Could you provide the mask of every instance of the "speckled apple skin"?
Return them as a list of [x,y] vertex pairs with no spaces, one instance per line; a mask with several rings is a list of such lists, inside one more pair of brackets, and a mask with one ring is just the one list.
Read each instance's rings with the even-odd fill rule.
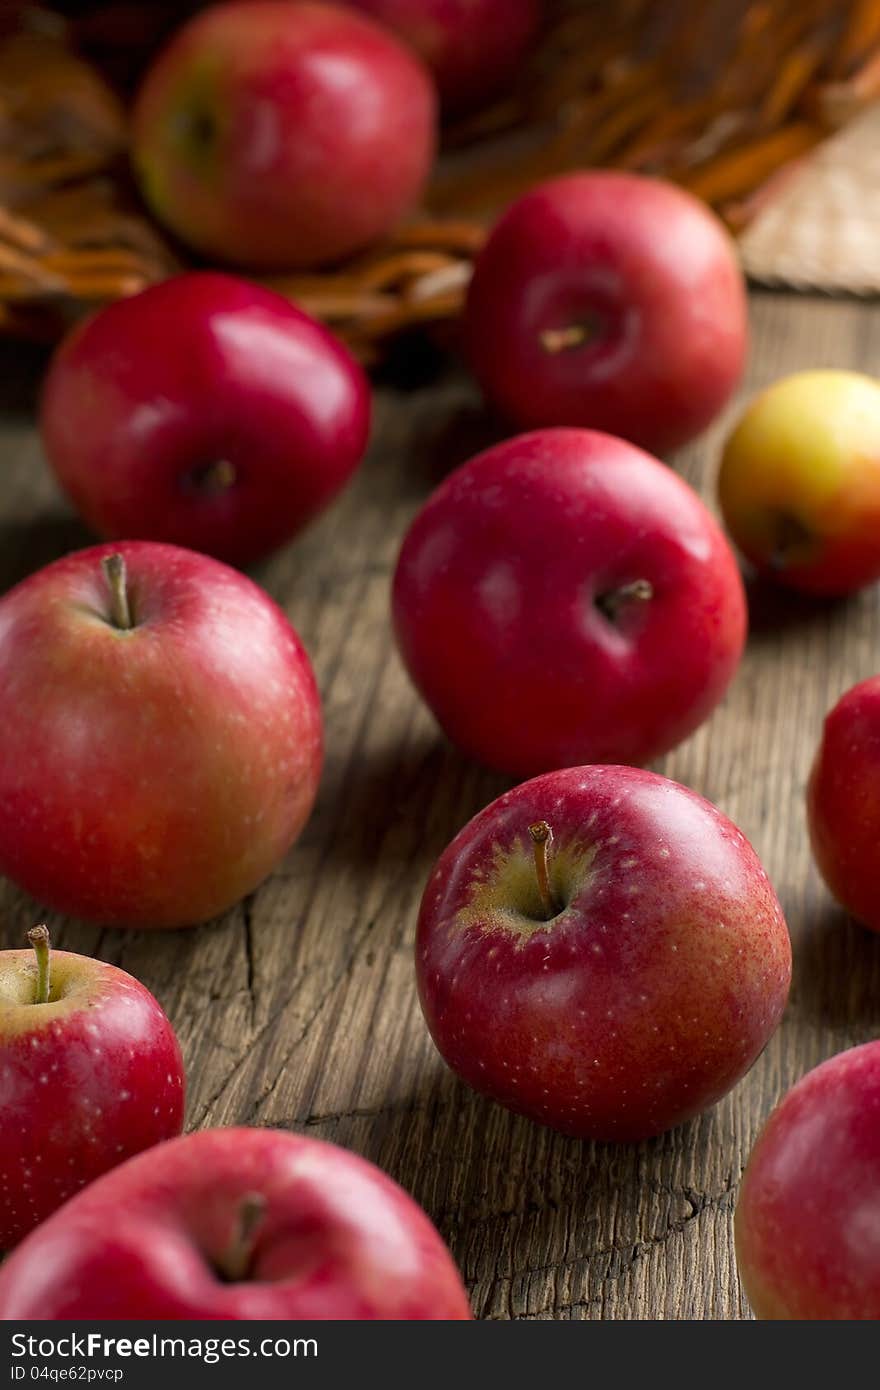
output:
[[[658,757],[693,732],[722,698],[738,666],[746,635],[747,616],[743,586],[732,550],[714,519],[693,490],[669,468],[630,444],[593,430],[540,430],[502,442],[459,467],[429,498],[410,526],[400,552],[393,584],[393,617],[398,644],[409,673],[450,739],[473,758],[517,778],[588,763],[644,763]],[[642,578],[654,587],[649,601],[629,603],[612,622],[597,606],[599,596]]]
[[[206,921],[254,889],[276,866],[303,828],[315,800],[322,759],[322,715],[312,669],[300,639],[280,608],[251,580],[211,558],[172,546],[130,541],[74,553],[35,573],[0,599],[0,727],[5,753],[0,762],[0,869],[46,906],[107,925],[171,928]],[[115,627],[101,558],[115,552],[125,557],[135,625],[127,631]]]
[[771,1114],[752,1151],[740,1191],[735,1222],[739,1274],[755,1314],[762,1319],[807,1320],[880,1320],[880,1042],[870,1042],[832,1057],[802,1078]]
[[154,996],[132,976],[111,965],[62,951],[51,952],[52,1001],[35,1005],[36,969],[32,950],[0,951],[0,1251],[10,1248],[82,1187],[138,1152],[180,1133],[184,1119],[185,1081],[181,1053],[173,1028]]
[[808,822],[814,855],[827,885],[839,902],[870,930],[880,932],[880,876],[878,872],[878,847],[880,843],[880,677],[872,677],[848,690],[825,718],[823,733],[808,782],[807,797]]
[[[0,1270],[0,1319],[313,1320],[463,1320],[472,1317],[460,1276],[443,1241],[421,1208],[385,1174],[363,1159],[336,1146],[282,1131],[239,1128],[205,1131],[168,1143],[135,1159],[83,1192],[25,1242]],[[236,1213],[247,1194],[260,1194],[268,1204],[256,1238],[248,1280],[223,1283],[215,1271],[231,1238]]]
[[419,199],[435,153],[436,96],[429,73],[414,53],[387,30],[353,11],[308,0],[236,0],[208,7],[179,28],[147,74],[132,110],[133,164],[146,199],[158,217],[187,243],[211,257],[244,266],[283,269],[302,268],[335,262],[387,234]]
[[[608,1140],[635,1140],[667,1130],[714,1104],[747,1072],[776,1028],[785,1006],[791,975],[790,941],[780,905],[753,848],[725,815],[693,792],[656,774],[624,766],[572,768],[532,779],[499,798],[467,824],[439,859],[426,888],[419,917],[416,954],[419,994],[430,1032],[446,1061],[466,1082],[509,1108],[572,1136]],[[561,912],[550,922],[541,921],[527,827],[542,819],[553,827],[552,872]]]

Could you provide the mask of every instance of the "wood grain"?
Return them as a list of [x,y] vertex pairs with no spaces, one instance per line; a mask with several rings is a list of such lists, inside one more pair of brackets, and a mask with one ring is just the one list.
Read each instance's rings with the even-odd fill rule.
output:
[[[256,576],[285,607],[314,656],[326,713],[328,757],[318,808],[302,840],[270,882],[215,925],[168,935],[126,934],[48,918],[57,944],[114,961],[144,980],[162,1000],[180,1033],[190,1077],[189,1126],[241,1123],[288,1127],[348,1145],[386,1168],[428,1208],[463,1267],[478,1318],[738,1318],[749,1316],[736,1277],[730,1224],[743,1165],[762,1119],[783,1090],[820,1058],[876,1034],[880,1020],[880,941],[849,922],[831,904],[810,862],[803,815],[803,786],[824,711],[849,684],[880,669],[880,606],[876,589],[845,603],[814,604],[756,589],[752,592],[752,637],[736,684],[713,720],[659,767],[713,799],[739,823],[758,849],[782,898],[795,942],[795,981],[785,1022],[748,1078],[714,1112],[653,1142],[618,1148],[572,1142],[511,1116],[458,1085],[440,1061],[423,1027],[414,988],[410,948],[420,892],[432,861],[455,831],[506,784],[462,759],[442,740],[395,657],[388,621],[388,587],[397,547],[408,518],[448,468],[494,437],[471,383],[448,365],[430,382],[380,389],[374,447],[354,487],[308,536],[261,568]],[[54,493],[33,427],[34,395],[43,360],[32,350],[5,345],[0,356],[0,589],[87,538]],[[797,367],[826,364],[876,369],[880,356],[880,313],[861,303],[764,295],[753,299],[754,349],[747,391]],[[41,909],[0,883],[0,946],[18,945]],[[676,462],[709,496],[724,421]]]

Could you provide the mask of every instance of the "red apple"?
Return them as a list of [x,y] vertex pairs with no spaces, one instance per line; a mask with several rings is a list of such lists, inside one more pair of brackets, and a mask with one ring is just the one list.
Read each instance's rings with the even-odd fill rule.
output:
[[239,901],[275,867],[299,834],[312,808],[320,773],[322,733],[319,701],[308,656],[283,613],[252,581],[216,561],[178,548],[143,541],[79,551],[32,575],[0,599],[0,719],[5,749],[0,765],[0,870],[54,909],[110,925],[168,927],[204,921]]
[[60,482],[85,520],[104,537],[142,537],[189,546],[237,564],[249,564],[288,540],[329,503],[347,481],[363,455],[369,431],[370,395],[365,375],[339,341],[278,294],[223,274],[184,274],[103,309],[72,334],[55,355],[44,389],[41,424],[45,450]]
[[430,1033],[446,1061],[467,1083],[513,1110],[574,1137],[633,1141],[665,1130],[713,1105],[747,1072],[771,1036],[784,1010],[791,974],[790,942],[781,908],[756,854],[736,826],[700,796],[654,773],[623,767],[584,767],[547,774],[514,788],[477,815],[445,850],[427,883],[419,918],[416,961],[420,997]]
[[28,933],[34,950],[0,951],[0,1251],[8,1249],[84,1185],[145,1148],[179,1134],[183,1123],[185,1081],[180,1048],[170,1023],[153,995],[133,977],[109,964],[59,950],[51,953],[45,926]]
[[523,63],[542,23],[540,0],[347,0],[348,4],[392,29],[422,57],[434,74],[445,110],[458,113],[485,104],[512,80]]
[[412,677],[450,738],[474,758],[518,777],[588,762],[647,762],[691,734],[718,703],[736,669],[745,638],[746,612],[741,579],[727,541],[695,493],[667,467],[632,446],[597,432],[555,430],[530,433],[497,445],[452,473],[418,514],[403,544],[394,581],[393,610],[399,645]]
[[752,1307],[758,1318],[788,1320],[880,1320],[880,1043],[872,1042],[834,1056],[804,1076],[770,1116],[752,1151],[740,1192],[736,1215],[736,1246],[739,1274]]
[[758,570],[781,584],[819,595],[842,595],[880,579],[880,383],[867,376],[849,371],[813,370],[795,374],[773,384],[750,403],[725,445],[719,479],[719,497],[724,519],[737,545]]
[[424,1212],[392,1181],[370,1163],[336,1146],[277,1130],[223,1129],[191,1134],[143,1154],[88,1188],[30,1237],[0,1269],[0,1319],[179,1320],[457,1320],[470,1318],[467,1298],[449,1252]]
[[336,6],[280,0],[241,0],[208,8],[179,29],[146,76],[133,111],[133,159],[142,190],[154,213],[173,231],[200,252],[239,264],[277,268],[306,267],[337,261],[389,233],[417,201],[432,164],[435,145],[435,96],[429,73],[411,51],[374,22]]
[[727,402],[743,372],[747,335],[746,296],[733,245],[721,223],[704,205],[671,184],[623,173],[595,172],[564,176],[538,186],[516,202],[498,222],[477,262],[467,302],[465,332],[471,364],[489,399],[519,427],[570,425],[607,430],[658,453],[677,447],[701,432]]
[[807,792],[808,821],[814,855],[827,884],[834,896],[853,916],[873,930],[880,931],[880,879],[878,875],[878,846],[880,842],[880,677],[873,677],[858,684],[845,694],[826,717],[823,735],[812,769]]

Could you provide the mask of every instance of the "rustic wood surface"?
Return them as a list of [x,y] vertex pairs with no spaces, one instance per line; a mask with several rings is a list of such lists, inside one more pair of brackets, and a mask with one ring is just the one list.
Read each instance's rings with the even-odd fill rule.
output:
[[[48,918],[56,944],[111,960],[143,979],[163,1002],[180,1034],[189,1074],[188,1126],[254,1124],[291,1128],[349,1146],[383,1166],[423,1203],[453,1247],[480,1318],[737,1318],[749,1316],[734,1269],[732,1216],[743,1165],[758,1127],[781,1092],[822,1057],[875,1035],[880,1023],[880,939],[856,927],[832,906],[810,862],[803,815],[803,786],[824,711],[848,685],[880,669],[880,596],[875,589],[844,603],[820,605],[755,590],[749,648],[731,693],[712,721],[658,767],[718,802],[755,843],[783,900],[795,944],[794,986],[785,1022],[748,1078],[710,1114],[655,1141],[622,1148],[575,1143],[510,1115],[457,1084],[432,1048],[416,1000],[410,949],[420,892],[433,859],[463,822],[506,786],[451,750],[414,693],[395,655],[388,620],[388,588],[397,546],[409,517],[448,468],[497,435],[467,378],[449,366],[415,385],[381,387],[372,453],[352,489],[310,533],[256,573],[293,619],[313,655],[324,700],[328,754],[318,807],[301,841],[272,880],[218,923],[187,932],[131,935]],[[0,353],[0,590],[87,538],[59,499],[42,461],[32,416],[42,360],[35,350],[5,344]],[[797,367],[831,364],[870,370],[880,364],[880,311],[864,303],[762,295],[753,299],[754,349],[747,391]],[[17,945],[42,910],[0,882],[0,946]],[[723,422],[676,462],[710,495]]]

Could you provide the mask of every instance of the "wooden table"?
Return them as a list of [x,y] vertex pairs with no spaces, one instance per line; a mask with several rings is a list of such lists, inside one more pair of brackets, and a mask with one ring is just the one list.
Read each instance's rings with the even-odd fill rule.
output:
[[[452,368],[407,390],[381,388],[372,454],[348,494],[303,540],[259,569],[256,576],[285,607],[312,653],[324,699],[328,752],[318,807],[301,841],[269,883],[218,923],[180,934],[125,934],[48,918],[56,944],[111,960],[143,979],[163,1002],[181,1036],[189,1077],[188,1126],[248,1124],[288,1127],[351,1147],[384,1167],[427,1207],[461,1263],[479,1318],[741,1318],[749,1314],[737,1282],[732,1239],[733,1211],[744,1162],[763,1118],[784,1089],[819,1059],[876,1034],[880,1025],[880,939],[856,927],[832,906],[811,864],[804,823],[803,787],[824,712],[848,685],[880,669],[880,603],[875,589],[844,603],[823,605],[756,591],[750,645],[733,689],[710,723],[658,767],[716,801],[752,839],[782,898],[795,942],[795,980],[785,1022],[745,1082],[710,1114],[655,1141],[619,1148],[572,1142],[510,1115],[458,1085],[438,1057],[424,1028],[415,993],[411,951],[419,895],[432,861],[463,822],[506,786],[450,749],[411,688],[395,655],[388,620],[388,588],[398,543],[410,516],[446,471],[493,437],[472,385]],[[45,470],[32,422],[42,358],[36,351],[6,346],[0,350],[0,589],[88,538],[61,503]],[[876,369],[880,363],[880,312],[857,302],[763,294],[753,300],[754,348],[746,392],[796,368],[819,364]],[[19,945],[42,910],[0,882],[0,945]],[[688,477],[711,495],[722,423],[677,461]]]

